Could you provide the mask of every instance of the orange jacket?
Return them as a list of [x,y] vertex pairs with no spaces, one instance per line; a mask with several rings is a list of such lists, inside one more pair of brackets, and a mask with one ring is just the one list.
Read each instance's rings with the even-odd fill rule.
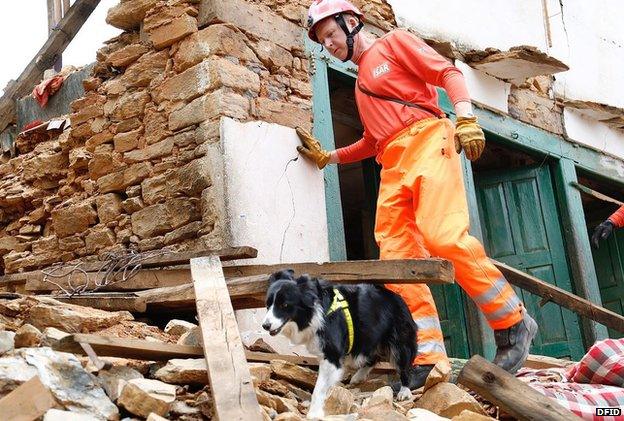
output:
[[624,205],[623,205],[615,212],[608,218],[615,226],[619,228],[624,227]]
[[[463,76],[455,66],[426,44],[423,40],[404,30],[393,30],[378,40],[359,58],[358,83],[366,89],[376,94],[400,99],[410,102],[423,105],[440,113],[435,86],[443,86],[454,104],[461,101],[470,101]],[[373,156],[383,150],[386,141],[399,131],[416,121],[432,117],[432,114],[423,110],[372,97],[360,91],[356,85],[355,96],[361,120],[365,128],[363,138],[351,145],[337,150],[339,161],[345,163],[357,161]]]

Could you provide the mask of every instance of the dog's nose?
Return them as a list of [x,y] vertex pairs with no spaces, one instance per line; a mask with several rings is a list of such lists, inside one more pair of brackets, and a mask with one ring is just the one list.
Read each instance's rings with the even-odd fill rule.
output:
[[262,328],[267,331],[271,330],[270,329],[271,324],[269,322],[265,322],[262,324]]

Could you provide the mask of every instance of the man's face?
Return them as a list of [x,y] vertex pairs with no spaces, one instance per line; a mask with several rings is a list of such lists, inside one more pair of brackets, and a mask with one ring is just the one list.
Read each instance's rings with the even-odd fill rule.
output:
[[347,38],[344,32],[332,16],[321,21],[316,25],[315,30],[318,41],[322,45],[328,50],[330,54],[339,59],[342,60],[346,58],[348,51],[346,42]]

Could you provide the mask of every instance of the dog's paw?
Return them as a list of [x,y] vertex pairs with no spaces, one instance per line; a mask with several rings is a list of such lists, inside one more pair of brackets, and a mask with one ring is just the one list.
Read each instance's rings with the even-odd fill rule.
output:
[[408,387],[402,386],[397,395],[397,400],[400,401],[404,401],[409,400],[412,398],[412,394],[411,390]]
[[319,420],[325,417],[324,410],[321,408],[310,408],[310,409],[307,414],[306,419],[311,420]]
[[363,375],[358,371],[352,376],[349,382],[350,385],[353,385],[358,384],[363,382],[367,379],[367,375]]

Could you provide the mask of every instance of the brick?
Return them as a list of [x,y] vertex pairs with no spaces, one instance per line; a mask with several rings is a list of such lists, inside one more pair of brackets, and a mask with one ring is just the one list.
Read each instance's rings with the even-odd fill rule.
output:
[[137,62],[127,67],[122,77],[120,82],[123,86],[131,88],[136,87],[148,87],[152,81],[163,73],[169,58],[168,51],[164,50],[163,51],[149,52],[140,57]]
[[212,55],[227,56],[232,56],[248,62],[257,62],[258,60],[253,51],[248,47],[246,42],[247,38],[239,31],[235,30],[232,26],[224,24],[213,24],[191,35],[184,39],[178,44],[178,48],[173,57],[175,71],[180,72],[199,63],[206,58]]
[[77,233],[83,232],[91,225],[95,224],[97,220],[97,213],[90,203],[83,202],[78,204],[59,209],[53,210],[51,214],[53,228],[58,238],[62,238]]
[[113,161],[112,153],[108,152],[103,152],[99,151],[94,153],[92,158],[88,164],[88,170],[90,179],[97,180],[101,177],[105,175],[109,174],[115,170],[115,165]]
[[107,61],[114,67],[120,68],[124,68],[128,66],[136,61],[144,54],[149,50],[145,45],[141,44],[131,44],[113,52],[107,57]]
[[147,144],[155,143],[171,135],[173,133],[168,129],[167,120],[167,116],[163,113],[158,111],[153,104],[148,104],[145,109],[145,113],[143,122],[144,124],[144,136]]
[[113,135],[108,129],[102,132],[89,137],[85,144],[87,151],[92,152],[96,149],[96,147],[103,144],[110,143],[113,139]]
[[139,27],[145,16],[146,12],[156,4],[159,0],[126,0],[111,8],[107,13],[106,22],[111,25],[120,29],[130,31]]
[[127,152],[137,148],[139,144],[139,140],[143,132],[142,128],[118,134],[113,137],[115,151],[123,153],[123,152]]
[[115,193],[110,193],[102,195],[96,197],[96,204],[98,217],[100,222],[105,224],[109,222],[115,221],[120,215],[122,210],[122,201],[121,196]]
[[70,115],[70,120],[73,125],[78,125],[87,121],[94,118],[104,115],[103,104],[97,103],[85,107],[74,113]]
[[260,88],[260,80],[257,74],[240,65],[235,64],[226,59],[215,57],[206,60],[165,81],[157,88],[153,90],[153,95],[156,102],[169,101],[183,101],[187,102],[207,92],[223,86],[231,87],[236,90],[258,92]]
[[157,204],[147,207],[132,214],[131,219],[133,232],[143,239],[159,235],[164,234],[189,223],[201,219],[201,213],[199,209],[199,199],[177,198],[168,200],[164,203]]
[[96,253],[98,251],[104,248],[111,246],[115,244],[115,236],[113,232],[108,227],[104,226],[99,226],[90,231],[87,235],[85,239],[86,251],[90,254]]
[[173,154],[172,153],[174,144],[173,139],[171,137],[164,140],[141,149],[131,151],[124,154],[124,161],[131,163],[149,160]]
[[175,131],[213,118],[219,116],[227,116],[239,119],[244,119],[248,117],[249,113],[249,100],[240,95],[220,89],[207,95],[197,98],[182,108],[171,113],[168,122],[169,129]]
[[303,49],[303,32],[300,27],[276,14],[268,6],[249,3],[244,0],[213,0],[203,2],[198,19],[199,26],[203,27],[215,23],[230,23],[243,30],[263,39],[271,41],[290,51]]
[[108,174],[99,178],[97,181],[98,188],[101,193],[115,192],[123,192],[128,187],[139,183],[150,175],[151,167],[150,163],[143,162],[134,164],[125,169],[112,174]]
[[269,69],[275,70],[280,67],[291,67],[293,63],[293,56],[289,51],[272,42],[264,40],[260,40],[254,47],[254,51],[263,64]]
[[198,30],[197,21],[194,17],[185,14],[170,21],[169,23],[161,25],[154,29],[149,33],[149,37],[155,48],[159,50],[170,46],[176,42],[195,32]]
[[145,105],[151,100],[149,93],[142,91],[132,93],[128,93],[119,98],[117,102],[112,115],[114,119],[120,121],[135,117],[142,116],[143,114]]
[[294,128],[298,126],[306,127],[308,130],[311,126],[311,119],[312,115],[311,110],[303,109],[295,104],[271,100],[272,99],[261,97],[256,100],[255,114],[258,119],[283,125]]

